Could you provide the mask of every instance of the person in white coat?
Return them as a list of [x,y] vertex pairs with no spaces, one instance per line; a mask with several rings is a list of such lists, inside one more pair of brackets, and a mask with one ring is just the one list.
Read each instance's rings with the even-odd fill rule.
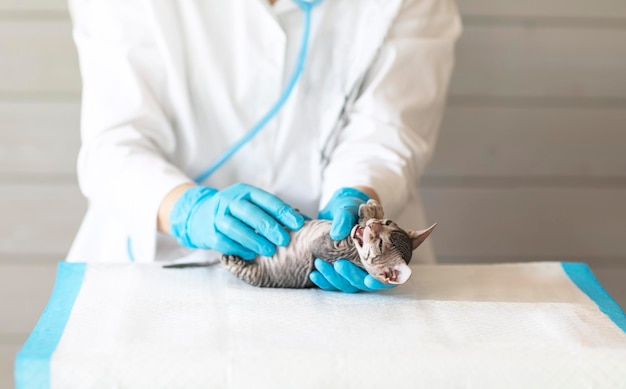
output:
[[[309,48],[301,77],[278,115],[220,169],[201,183],[193,181],[215,158],[244,135],[281,95],[297,59],[304,25],[298,0],[160,1],[141,0],[69,0],[83,83],[81,128],[82,144],[78,159],[78,182],[90,206],[68,256],[68,261],[205,261],[217,258],[215,250],[250,258],[259,253],[266,255],[290,240],[284,228],[299,229],[304,221],[300,213],[333,220],[333,239],[347,237],[346,226],[355,223],[357,206],[372,197],[380,201],[387,216],[407,228],[420,228],[426,225],[419,198],[418,181],[432,153],[444,106],[453,61],[454,45],[462,29],[454,0],[324,0],[312,10]],[[330,290],[374,290],[380,287],[354,268],[347,273],[315,261],[317,269],[311,277],[319,287]],[[434,261],[431,245],[424,245],[415,255],[415,263]]]

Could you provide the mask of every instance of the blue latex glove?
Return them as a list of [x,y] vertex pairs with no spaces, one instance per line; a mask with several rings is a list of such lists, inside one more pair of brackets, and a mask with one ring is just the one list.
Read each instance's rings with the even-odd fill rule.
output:
[[354,188],[342,188],[337,190],[327,204],[319,213],[318,218],[333,221],[330,233],[332,240],[340,240],[346,238],[355,224],[357,224],[358,218],[358,210],[360,205],[367,202],[370,198],[366,193]]
[[304,217],[277,197],[256,187],[242,183],[238,183],[219,191],[212,188],[198,186],[187,189],[174,205],[170,213],[171,234],[178,238],[180,244],[191,248],[212,249],[231,255],[236,255],[249,261],[258,255],[271,256],[276,252],[276,245],[284,246],[289,243],[290,237],[283,225],[293,230],[299,230],[304,225]]
[[[320,259],[315,259],[315,270],[309,276],[310,280],[321,289],[332,291],[342,291],[348,293],[352,293],[360,291],[372,291],[389,288],[394,286],[383,284],[354,264],[346,260],[338,260],[332,265]],[[341,188],[335,192],[324,208],[320,211],[318,218],[333,221],[330,233],[331,239],[338,240],[346,238],[358,220],[358,210],[360,205],[366,202],[371,198],[365,193],[355,188]]]
[[396,285],[387,285],[382,283],[374,278],[358,266],[347,260],[338,260],[332,265],[318,258],[315,260],[314,264],[317,271],[313,271],[309,276],[310,280],[321,289],[332,291],[340,291],[348,293],[353,293],[361,291],[373,291],[392,288]]

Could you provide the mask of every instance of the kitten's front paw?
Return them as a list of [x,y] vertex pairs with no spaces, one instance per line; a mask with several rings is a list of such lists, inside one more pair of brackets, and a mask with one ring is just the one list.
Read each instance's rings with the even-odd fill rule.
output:
[[384,216],[383,208],[376,200],[370,199],[368,202],[360,205],[358,213],[359,217],[359,223],[364,222],[368,220],[373,218],[378,219],[382,219]]

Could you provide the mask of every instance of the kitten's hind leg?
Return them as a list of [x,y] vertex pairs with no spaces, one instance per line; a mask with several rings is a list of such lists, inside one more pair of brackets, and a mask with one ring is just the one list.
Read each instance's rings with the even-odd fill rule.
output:
[[364,223],[368,220],[373,218],[378,219],[382,219],[384,216],[383,208],[376,200],[370,199],[368,202],[360,205],[358,213],[359,219],[359,224]]
[[243,258],[233,255],[222,255],[221,262],[225,268],[238,278],[254,286],[265,287],[269,287],[273,286],[265,268],[259,260],[244,260]]
[[230,255],[222,255],[221,262],[225,268],[238,278],[254,286],[280,288],[306,288],[314,286],[311,282],[308,277],[312,270],[313,264],[312,260],[304,262],[294,259],[286,262],[281,260],[275,256],[271,258],[260,256],[251,261],[248,261],[236,256]]

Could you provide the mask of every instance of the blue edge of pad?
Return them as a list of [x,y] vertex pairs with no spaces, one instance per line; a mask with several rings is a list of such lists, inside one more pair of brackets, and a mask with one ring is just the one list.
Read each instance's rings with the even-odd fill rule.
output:
[[16,389],[35,388],[50,388],[50,361],[53,353],[57,347],[65,328],[82,284],[86,269],[86,263],[70,263],[62,262],[58,264],[57,274],[54,287],[48,303],[35,327],[15,359],[15,383]]
[[614,300],[599,282],[586,263],[562,262],[561,264],[564,271],[573,283],[591,299],[594,301],[601,311],[609,317],[620,329],[626,333],[626,316],[623,310]]
[[[15,384],[17,389],[32,388],[50,388],[50,360],[61,338],[77,297],[82,285],[86,269],[86,263],[69,263],[63,262],[58,264],[58,270],[54,288],[48,303],[40,319],[24,345],[17,355],[15,362]],[[597,304],[601,312],[607,315],[622,331],[626,332],[626,316],[623,310],[613,299],[598,281],[586,263],[561,262],[562,268],[575,285]]]

